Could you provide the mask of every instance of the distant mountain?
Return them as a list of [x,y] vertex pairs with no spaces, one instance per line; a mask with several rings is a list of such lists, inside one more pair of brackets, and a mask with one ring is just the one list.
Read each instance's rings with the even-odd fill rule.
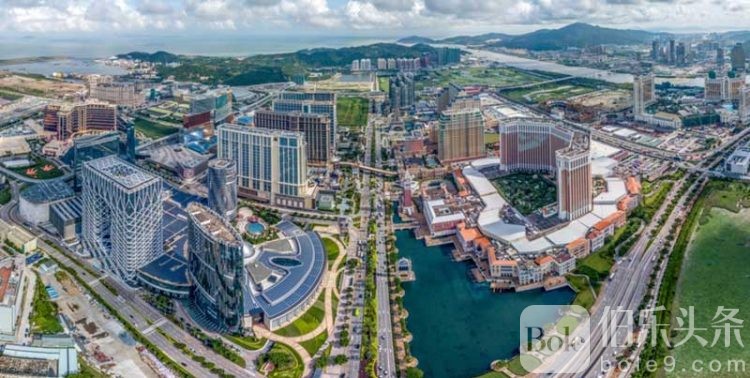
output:
[[467,36],[465,35],[452,37],[441,39],[435,39],[419,36],[411,36],[400,39],[396,42],[406,44],[431,44],[435,43],[446,44],[475,45],[482,44],[499,40],[502,40],[513,37],[509,35],[500,33],[487,33],[474,36]]
[[434,43],[437,41],[435,40],[430,38],[413,35],[414,36],[409,36],[398,40],[397,43],[408,44],[425,44]]
[[729,32],[719,33],[718,36],[721,40],[726,41],[745,41],[750,40],[750,31],[731,31]]
[[175,62],[179,60],[179,56],[163,51],[159,51],[152,53],[143,52],[135,51],[124,54],[118,54],[117,57],[123,59],[130,59],[139,60],[147,62],[158,63],[170,63]]
[[513,48],[519,48],[531,50],[555,50],[576,47],[580,48],[604,44],[624,45],[648,43],[660,34],[639,30],[617,29],[606,28],[582,23],[575,23],[558,29],[543,29],[517,36],[499,42],[492,45]]
[[511,35],[500,33],[488,33],[475,36],[459,36],[447,38],[437,41],[440,43],[452,44],[469,45],[476,45],[505,40],[513,38],[513,36]]

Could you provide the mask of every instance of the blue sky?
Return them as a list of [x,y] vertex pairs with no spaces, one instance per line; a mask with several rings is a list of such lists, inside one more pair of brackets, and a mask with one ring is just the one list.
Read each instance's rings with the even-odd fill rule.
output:
[[481,33],[490,31],[520,33],[544,27],[555,27],[578,21],[608,26],[670,31],[697,31],[750,29],[750,0],[0,0],[0,31],[11,35],[29,33],[64,35],[87,34],[98,36],[150,33],[154,35],[179,33],[185,35],[211,33],[244,33],[250,35],[295,35],[304,34],[390,36],[417,34],[432,36]]

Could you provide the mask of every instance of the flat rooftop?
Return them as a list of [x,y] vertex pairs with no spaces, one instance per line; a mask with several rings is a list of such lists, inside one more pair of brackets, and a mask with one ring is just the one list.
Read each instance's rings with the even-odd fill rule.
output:
[[38,204],[48,202],[54,202],[74,197],[75,194],[72,188],[62,180],[53,180],[51,181],[45,181],[30,186],[21,192],[21,197],[30,202]]
[[216,238],[226,243],[233,244],[237,243],[241,244],[242,240],[238,233],[221,217],[203,205],[196,203],[190,203],[187,207],[188,214],[208,233],[212,235]]
[[128,190],[131,190],[151,183],[160,181],[160,178],[115,156],[108,156],[87,162],[86,161],[85,165]]

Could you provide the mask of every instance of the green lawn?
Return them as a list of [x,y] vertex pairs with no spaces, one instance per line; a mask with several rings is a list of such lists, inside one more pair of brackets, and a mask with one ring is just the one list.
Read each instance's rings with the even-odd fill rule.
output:
[[556,328],[558,332],[564,335],[570,335],[575,329],[578,325],[578,321],[574,316],[566,315],[561,318],[556,325]]
[[378,79],[378,83],[380,90],[386,93],[387,95],[389,92],[389,77],[385,76],[379,76]]
[[328,268],[330,269],[333,264],[341,251],[335,241],[327,237],[323,237],[322,241],[327,254]]
[[[12,168],[13,171],[24,176],[37,179],[43,179],[43,180],[56,178],[62,176],[64,173],[53,163],[41,157],[28,157],[34,164],[28,167],[16,168]],[[45,171],[45,167],[49,169]]]
[[146,119],[142,118],[136,118],[134,121],[136,132],[142,134],[144,137],[152,139],[158,139],[174,133],[178,132],[178,127],[172,127]]
[[[747,203],[749,186],[735,183],[714,189],[706,198],[703,214],[693,234],[693,239],[688,245],[678,282],[672,312],[672,343],[685,339],[687,332],[677,330],[676,321],[678,316],[687,322],[689,317],[681,315],[679,309],[694,306],[694,327],[703,329],[695,333],[710,343],[704,347],[694,338],[671,350],[676,362],[676,368],[669,376],[687,376],[677,373],[690,368],[690,361],[701,360],[706,362],[717,359],[721,361],[738,360],[745,361],[750,360],[750,348],[740,346],[732,331],[729,347],[725,347],[723,330],[716,345],[711,347],[717,328],[730,323],[721,321],[722,317],[714,318],[719,307],[739,310],[735,317],[746,325],[750,322],[750,303],[747,299],[747,291],[750,286],[750,277],[747,267],[750,239],[750,210],[735,212],[726,211],[724,206],[737,211],[737,203]],[[741,325],[737,330],[744,344],[750,339],[750,330]],[[719,371],[712,376],[740,376],[726,371]]]
[[529,372],[522,366],[521,359],[525,360],[524,361],[524,365],[531,366],[535,368],[541,363],[539,360],[532,356],[528,355],[517,355],[508,362],[507,367],[509,371],[518,376],[526,376]]
[[268,378],[299,378],[303,376],[304,366],[302,359],[293,349],[286,345],[276,342],[266,355],[264,355],[259,358],[259,362],[262,363],[269,360],[275,365],[275,369],[268,374]]
[[548,100],[565,100],[572,97],[592,92],[597,89],[592,87],[576,85],[565,81],[526,88],[510,90],[502,94],[515,101],[527,103],[537,103],[544,102]]
[[2,205],[6,204],[10,201],[12,196],[11,191],[9,187],[3,188],[5,189],[0,190],[0,205]]
[[299,343],[311,356],[314,355],[327,339],[328,335],[326,331],[323,331],[312,339],[305,341]]
[[312,331],[320,325],[324,318],[325,313],[324,304],[324,291],[322,291],[314,305],[298,318],[290,324],[273,332],[279,335],[290,337],[298,336],[306,334]]
[[508,378],[508,375],[502,372],[496,372],[492,371],[494,372],[489,372],[476,377],[474,378]]
[[362,128],[367,124],[369,109],[369,100],[361,97],[338,97],[336,102],[337,122],[337,126],[348,127],[355,129]]
[[57,305],[51,301],[40,276],[38,274],[34,290],[31,314],[30,317],[31,329],[31,333],[54,334],[63,332],[64,330],[57,316],[58,310]]
[[23,97],[23,95],[12,91],[2,90],[0,90],[0,98],[10,101],[13,101],[19,99]]
[[497,189],[510,204],[524,215],[529,215],[541,207],[556,202],[556,187],[554,183],[544,178],[541,174],[527,173],[515,173],[497,179],[493,182]]
[[595,302],[595,299],[588,283],[585,277],[579,276],[574,276],[568,275],[567,279],[569,283],[574,289],[576,292],[576,296],[572,304],[580,306],[587,309],[591,308]]
[[439,87],[444,87],[449,84],[453,84],[461,86],[478,85],[496,87],[506,87],[532,83],[551,79],[553,77],[538,73],[528,72],[509,67],[469,67],[460,69],[445,69],[436,71],[431,73],[420,82],[420,87],[428,86]]
[[248,336],[243,336],[225,335],[224,337],[229,340],[241,347],[248,350],[257,350],[262,348],[266,343],[268,339],[262,338],[259,339],[254,337]]

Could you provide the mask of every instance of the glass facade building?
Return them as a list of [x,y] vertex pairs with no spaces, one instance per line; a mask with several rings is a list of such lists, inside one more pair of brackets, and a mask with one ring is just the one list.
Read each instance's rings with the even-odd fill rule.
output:
[[198,309],[214,321],[216,325],[229,331],[237,331],[242,328],[244,315],[244,299],[247,292],[247,282],[243,262],[243,243],[241,237],[221,215],[198,203],[190,203],[187,208],[188,218],[188,246],[189,250],[188,269],[188,277],[192,286],[190,297]]
[[233,161],[221,159],[213,159],[208,164],[207,177],[208,199],[208,206],[213,210],[228,220],[234,219],[237,213],[237,172],[236,165]]

